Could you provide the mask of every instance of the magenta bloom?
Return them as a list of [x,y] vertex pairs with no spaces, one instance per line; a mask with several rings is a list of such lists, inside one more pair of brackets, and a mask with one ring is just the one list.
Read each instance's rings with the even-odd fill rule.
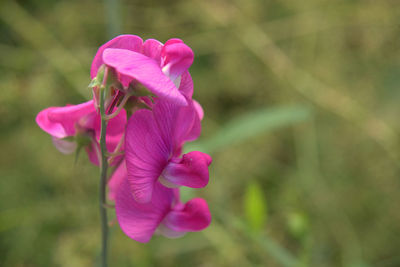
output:
[[151,200],[147,203],[140,203],[135,200],[132,195],[129,184],[127,179],[124,179],[118,188],[115,198],[116,215],[120,226],[124,233],[129,237],[137,241],[144,243],[148,242],[156,231],[161,234],[168,237],[178,237],[188,232],[200,231],[208,227],[211,221],[211,217],[208,206],[205,200],[198,198],[193,199],[184,204],[180,202],[179,193],[179,189],[173,189],[167,188],[156,182],[154,185],[154,193]]
[[120,35],[100,47],[92,63],[91,72],[91,78],[95,77],[100,66],[104,64],[115,69],[118,75],[119,80],[125,88],[132,84],[140,83],[153,93],[159,97],[167,99],[181,105],[187,105],[186,99],[178,89],[183,75],[188,75],[187,71],[193,62],[194,55],[192,50],[179,39],[170,39],[164,45],[158,41],[153,39],[146,40],[144,43],[140,37],[133,35]]
[[[201,121],[204,115],[201,105],[193,99],[193,82],[188,70],[194,59],[193,51],[179,39],[170,39],[165,44],[153,39],[143,41],[140,37],[133,35],[121,35],[100,46],[93,60],[90,73],[92,80],[89,86],[93,89],[94,99],[81,104],[62,107],[51,107],[43,110],[36,116],[36,121],[40,128],[52,136],[55,145],[62,153],[71,153],[78,148],[85,148],[92,163],[100,165],[101,181],[100,207],[103,230],[107,225],[104,194],[108,165],[114,165],[113,173],[108,181],[108,198],[115,202],[116,216],[122,231],[131,238],[143,243],[148,242],[155,232],[169,237],[179,237],[188,232],[200,231],[208,227],[211,221],[211,215],[206,201],[200,198],[194,198],[185,203],[180,200],[180,186],[195,188],[205,187],[209,181],[209,169],[212,159],[209,155],[195,150],[184,155],[182,150],[185,143],[197,139],[201,131]],[[106,231],[103,231],[103,244],[102,259],[106,263]],[[100,150],[100,133],[106,134],[101,139]],[[143,87],[150,91],[143,92]]]
[[198,198],[193,199],[184,204],[180,202],[179,193],[179,189],[169,189],[156,182],[154,186],[154,193],[151,200],[147,203],[139,203],[133,198],[127,178],[127,171],[125,161],[123,160],[115,170],[108,184],[109,190],[109,199],[115,201],[117,219],[122,230],[131,238],[140,242],[148,242],[156,231],[161,234],[168,237],[178,237],[188,232],[199,231],[205,229],[211,223],[211,216],[206,201],[202,199]]
[[117,191],[122,183],[127,177],[127,173],[126,164],[125,160],[122,160],[118,166],[116,167],[109,180],[107,186],[108,184],[108,197],[111,201],[115,201],[116,197]]
[[[79,137],[77,136],[87,137],[93,141],[87,146],[85,148],[88,153],[90,161],[98,166],[98,158],[95,150],[98,149],[98,142],[100,138],[100,117],[95,108],[92,100],[76,105],[70,105],[63,107],[50,107],[41,111],[36,117],[36,121],[40,128],[52,136],[56,146],[62,153],[72,153],[75,149],[77,145],[76,142],[67,140],[64,138],[71,137]],[[107,126],[107,132],[106,141],[107,148],[111,153],[115,149],[123,136],[127,119],[126,118],[126,113],[124,110],[114,118],[110,120]]]
[[127,127],[125,141],[126,147],[125,154],[128,173],[128,181],[136,201],[143,203],[149,202],[152,198],[153,192],[156,185],[160,181],[164,186],[171,187],[186,186],[194,188],[200,188],[206,186],[209,180],[209,173],[208,168],[212,160],[210,156],[204,153],[197,151],[190,152],[181,156],[182,147],[185,141],[191,141],[196,139],[200,133],[200,121],[198,112],[192,103],[188,106],[184,107],[179,106],[168,101],[163,101],[159,99],[154,105],[152,111],[148,110],[139,110],[129,119]]

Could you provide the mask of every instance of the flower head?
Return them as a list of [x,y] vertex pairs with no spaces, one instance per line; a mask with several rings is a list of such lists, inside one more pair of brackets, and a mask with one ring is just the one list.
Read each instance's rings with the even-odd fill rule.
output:
[[[101,212],[105,215],[104,197],[108,163],[116,166],[108,183],[109,192],[108,198],[115,202],[117,220],[123,232],[131,238],[140,242],[148,242],[154,233],[158,232],[168,237],[179,237],[187,232],[203,230],[211,223],[210,211],[205,200],[198,198],[192,199],[183,204],[180,199],[180,186],[199,188],[206,186],[209,180],[209,166],[212,161],[210,155],[197,151],[182,154],[184,143],[197,139],[201,131],[201,123],[204,113],[199,103],[192,99],[193,93],[193,82],[188,70],[193,63],[194,53],[181,39],[170,39],[165,44],[153,39],[143,41],[140,37],[133,35],[121,35],[111,40],[99,48],[93,60],[90,73],[92,80],[89,86],[93,89],[94,99],[78,105],[68,105],[64,107],[51,107],[41,111],[36,117],[36,121],[40,128],[52,136],[55,146],[64,153],[71,153],[78,147],[84,147],[88,154],[90,161],[101,167]],[[106,216],[102,216],[103,227],[106,225]],[[146,87],[152,94],[141,90]]]
[[[100,116],[97,112],[94,106],[93,100],[77,105],[68,105],[64,107],[50,107],[41,111],[36,117],[36,121],[40,128],[52,136],[54,143],[59,150],[64,153],[72,153],[77,146],[77,141],[84,140],[90,140],[83,143],[91,161],[97,165],[99,163],[96,151],[98,148],[98,142],[100,138]],[[123,111],[114,118],[111,119],[107,127],[107,140],[106,144],[107,148],[110,152],[114,151],[124,134],[126,121],[126,112]],[[65,139],[69,137],[73,138],[71,140]]]
[[187,232],[201,231],[209,225],[211,221],[211,216],[206,201],[200,198],[193,199],[184,204],[180,201],[179,194],[179,189],[171,189],[163,186],[157,182],[154,186],[154,193],[151,199],[148,203],[139,203],[133,197],[129,185],[128,180],[124,179],[118,188],[115,197],[116,216],[120,226],[124,233],[129,237],[137,241],[144,243],[148,242],[156,231],[168,237],[177,237],[181,236]]
[[187,107],[182,107],[170,102],[159,99],[155,102],[152,111],[148,110],[138,110],[128,121],[125,140],[126,148],[125,155],[128,174],[128,180],[136,201],[144,203],[151,201],[155,185],[159,182],[168,187],[188,186],[194,188],[200,188],[208,185],[209,175],[208,167],[212,160],[210,156],[202,152],[196,151],[181,155],[183,144],[187,141],[195,140],[199,135],[201,130],[199,113],[192,102]]
[[92,63],[91,72],[91,77],[94,78],[101,65],[105,64],[115,70],[122,85],[126,87],[139,83],[143,85],[158,97],[167,99],[181,105],[186,105],[187,101],[179,90],[182,75],[186,73],[193,61],[194,55],[192,50],[179,39],[172,39],[167,41],[164,45],[158,41],[153,39],[146,40],[144,43],[140,37],[133,35],[120,35],[100,47]]

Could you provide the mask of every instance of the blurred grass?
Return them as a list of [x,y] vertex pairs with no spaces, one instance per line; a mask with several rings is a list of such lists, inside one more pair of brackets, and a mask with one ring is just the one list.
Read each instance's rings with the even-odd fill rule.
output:
[[305,107],[299,106],[288,107],[259,109],[255,111],[251,110],[247,111],[246,113],[235,118],[228,123],[222,125],[221,130],[211,137],[202,142],[196,142],[193,144],[188,144],[185,148],[186,151],[200,150],[206,153],[214,153],[222,150],[227,147],[246,141],[260,134],[303,121],[310,117],[310,110]]
[[[206,189],[184,191],[184,197],[199,196],[206,198],[213,213],[213,224],[202,233],[191,233],[180,239],[171,240],[156,236],[149,244],[139,244],[124,236],[117,225],[112,228],[111,260],[115,266],[399,266],[400,226],[399,116],[400,112],[399,68],[400,8],[393,0],[371,1],[296,1],[292,0],[266,1],[255,0],[215,1],[85,1],[45,0],[7,1],[0,2],[0,146],[3,152],[0,156],[0,266],[93,266],[99,249],[99,226],[97,208],[97,170],[82,156],[74,166],[74,158],[60,154],[52,145],[51,139],[34,124],[35,115],[44,107],[83,102],[92,95],[88,89],[90,63],[98,46],[104,43],[112,32],[130,33],[163,41],[175,37],[181,38],[192,47],[196,55],[191,71],[195,86],[195,98],[203,105],[205,112],[202,137],[189,147],[205,149],[212,154],[211,181]],[[264,199],[267,204],[265,217],[254,224],[245,215],[249,208],[249,185],[257,186],[256,199]]]

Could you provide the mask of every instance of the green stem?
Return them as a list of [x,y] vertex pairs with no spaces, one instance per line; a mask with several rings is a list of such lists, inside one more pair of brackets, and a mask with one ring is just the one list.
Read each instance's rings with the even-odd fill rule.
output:
[[[105,97],[106,89],[103,84],[100,90],[100,105],[101,123],[100,146],[101,157],[100,170],[100,187],[99,200],[101,223],[102,239],[101,262],[101,267],[107,267],[107,250],[108,238],[107,211],[104,205],[106,202],[106,186],[108,163],[107,159],[106,138],[106,131],[107,121],[105,118]],[[105,78],[107,75],[105,73]]]

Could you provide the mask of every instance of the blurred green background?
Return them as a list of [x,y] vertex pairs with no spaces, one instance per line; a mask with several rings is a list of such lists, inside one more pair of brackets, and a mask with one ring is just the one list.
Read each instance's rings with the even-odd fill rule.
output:
[[[399,142],[400,120],[400,3],[395,0],[367,1],[297,0],[207,0],[151,1],[38,0],[14,1],[2,0],[0,4],[0,199],[0,266],[92,266],[97,264],[100,235],[98,207],[98,171],[82,154],[75,166],[73,156],[62,155],[54,147],[49,136],[40,130],[33,118],[45,107],[79,103],[91,98],[89,70],[92,58],[100,45],[118,34],[128,33],[164,41],[174,37],[182,38],[194,51],[196,56],[191,71],[195,86],[195,97],[204,107],[203,133],[199,141],[189,145],[188,149],[200,149],[213,155],[210,184],[206,189],[184,192],[184,197],[202,196],[208,201],[213,217],[212,226],[200,233],[190,233],[182,238],[173,240],[156,236],[147,244],[140,244],[127,238],[115,224],[112,228],[109,266],[400,266],[400,149]],[[116,216],[110,209],[111,220]]]

